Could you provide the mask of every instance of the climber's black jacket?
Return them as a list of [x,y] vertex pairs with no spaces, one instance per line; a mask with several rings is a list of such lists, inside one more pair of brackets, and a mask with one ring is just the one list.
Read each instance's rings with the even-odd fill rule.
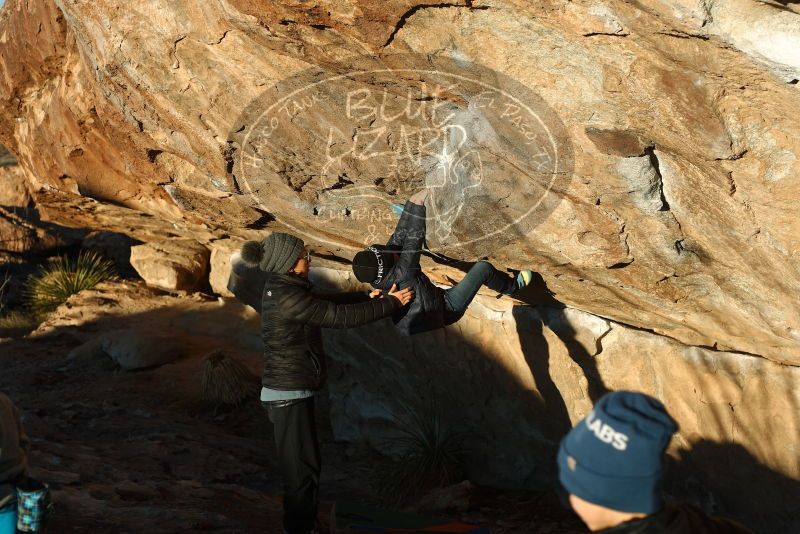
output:
[[643,518],[629,521],[611,528],[598,531],[604,534],[753,534],[750,530],[731,520],[710,517],[696,507],[686,504],[667,505],[660,511]]
[[410,305],[396,311],[393,316],[396,326],[402,333],[409,335],[435,329],[444,326],[444,305],[443,290],[435,286],[422,271],[419,262],[426,231],[426,207],[407,201],[394,233],[385,247],[390,250],[396,250],[399,254],[399,258],[393,267],[379,283],[372,286],[386,292],[396,283],[399,290],[410,286],[416,294]]
[[312,294],[312,284],[306,279],[294,274],[269,273],[264,284],[261,307],[261,320],[265,362],[262,384],[267,388],[279,390],[317,390],[323,385],[326,374],[326,365],[321,332],[321,328],[348,328],[363,325],[391,315],[400,304],[396,299],[387,295],[382,298],[371,299],[364,292],[326,295]]

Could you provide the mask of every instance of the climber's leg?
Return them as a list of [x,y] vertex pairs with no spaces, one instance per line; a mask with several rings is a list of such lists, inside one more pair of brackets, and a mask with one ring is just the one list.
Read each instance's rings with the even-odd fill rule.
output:
[[314,397],[309,397],[284,406],[272,402],[268,408],[270,419],[274,424],[274,433],[278,456],[278,462],[282,467],[284,478],[284,529],[288,534],[309,533],[314,529],[318,511],[318,490],[321,467],[321,460],[314,415]]
[[514,278],[497,270],[489,263],[485,261],[479,261],[472,266],[464,278],[456,285],[445,291],[445,324],[451,324],[459,320],[463,315],[483,284],[500,294],[510,294],[518,288]]

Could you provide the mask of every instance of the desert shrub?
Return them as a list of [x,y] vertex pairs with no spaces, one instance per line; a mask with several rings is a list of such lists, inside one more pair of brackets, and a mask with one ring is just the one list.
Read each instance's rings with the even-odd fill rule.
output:
[[39,316],[20,310],[14,310],[6,313],[0,316],[0,337],[18,337],[26,335],[36,328],[40,324],[41,320]]
[[9,273],[5,273],[1,279],[0,277],[0,316],[2,316],[5,310],[6,306],[6,296],[7,290],[9,286],[11,278]]
[[116,278],[115,270],[112,262],[93,251],[81,251],[76,258],[61,256],[51,261],[36,274],[29,279],[25,291],[26,300],[31,313],[40,314],[51,311],[64,302],[72,295],[86,289],[92,288],[99,283]]
[[27,334],[36,328],[41,322],[40,318],[34,314],[23,310],[9,310],[8,293],[12,277],[7,271],[0,279],[0,337],[19,337]]
[[243,364],[236,360],[227,356],[220,350],[212,353],[205,360],[201,374],[201,397],[203,401],[216,405],[237,405],[249,398],[253,398],[259,389],[258,380]]
[[461,480],[466,449],[464,444],[466,436],[462,433],[452,431],[445,427],[435,403],[429,403],[416,407],[402,405],[403,416],[393,418],[399,436],[391,440],[393,446],[398,446],[402,452],[398,461],[393,462],[392,466],[377,476],[378,491],[383,500],[395,504],[399,504],[434,488],[444,487]]

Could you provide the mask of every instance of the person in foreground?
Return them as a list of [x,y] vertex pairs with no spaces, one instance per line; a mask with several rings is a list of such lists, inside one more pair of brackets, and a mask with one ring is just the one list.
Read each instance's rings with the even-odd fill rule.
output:
[[371,284],[377,290],[385,291],[394,285],[413,288],[417,296],[410,306],[396,312],[392,318],[402,334],[411,335],[439,328],[456,323],[463,315],[483,284],[502,295],[510,295],[530,284],[532,271],[521,271],[513,277],[499,271],[486,261],[480,261],[474,264],[464,278],[452,288],[444,290],[434,285],[420,268],[420,257],[426,234],[426,214],[425,201],[429,190],[424,189],[411,197],[404,207],[395,231],[386,245],[373,245],[355,255],[352,265],[353,272],[359,281]]
[[5,394],[0,393],[0,534],[14,534],[17,530],[17,482],[27,474],[28,461],[27,460],[30,449],[30,441],[23,429],[17,409]]
[[321,462],[314,415],[314,395],[325,383],[326,369],[321,328],[350,328],[376,321],[389,316],[412,300],[415,294],[409,288],[398,292],[394,286],[385,295],[381,292],[332,294],[316,294],[308,277],[311,258],[302,240],[290,234],[274,232],[262,241],[246,241],[239,252],[243,266],[235,259],[229,286],[238,299],[260,311],[265,364],[262,380],[261,399],[273,424],[279,463],[282,467],[285,480],[284,509],[284,531],[289,534],[305,534],[314,532],[318,506],[318,490]]
[[573,428],[561,442],[558,455],[559,480],[568,493],[572,508],[592,532],[651,534],[673,533],[680,534],[698,534],[751,533],[748,529],[732,521],[707,516],[699,508],[686,504],[665,504],[662,500],[660,489],[665,460],[665,450],[678,427],[659,400],[644,394],[627,391],[607,393],[599,400],[590,414]]

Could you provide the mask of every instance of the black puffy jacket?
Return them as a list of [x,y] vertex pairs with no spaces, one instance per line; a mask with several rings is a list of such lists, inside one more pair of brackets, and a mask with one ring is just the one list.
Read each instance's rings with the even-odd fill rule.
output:
[[410,286],[415,292],[415,298],[409,305],[395,312],[393,319],[398,329],[406,335],[412,335],[444,326],[444,293],[442,289],[435,286],[422,271],[419,262],[426,232],[426,207],[407,201],[394,233],[385,247],[399,251],[399,258],[393,267],[378,284],[372,284],[376,288],[387,292],[394,283],[399,290]]
[[261,307],[261,320],[265,362],[262,384],[268,388],[278,390],[317,390],[323,385],[326,374],[326,367],[321,328],[348,328],[363,325],[390,316],[400,304],[397,300],[388,296],[372,300],[364,292],[326,295],[312,293],[312,284],[306,279],[293,274],[268,273],[264,284]]
[[644,518],[632,520],[608,529],[600,530],[604,534],[752,534],[752,531],[733,521],[708,516],[698,508],[687,504],[680,504],[676,505],[667,505],[660,511]]

